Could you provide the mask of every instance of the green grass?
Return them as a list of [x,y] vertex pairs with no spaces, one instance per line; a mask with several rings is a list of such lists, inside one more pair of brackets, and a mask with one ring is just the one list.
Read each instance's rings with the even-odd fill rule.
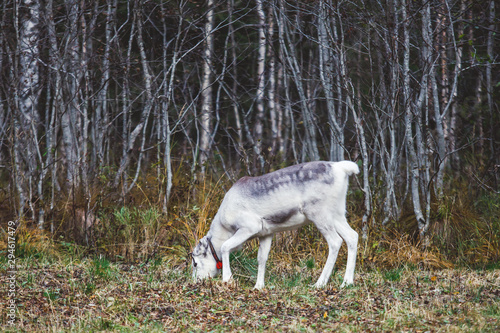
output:
[[396,282],[400,280],[401,278],[401,270],[399,267],[398,269],[394,269],[388,270],[384,272],[384,279],[388,281]]
[[101,257],[81,260],[63,259],[57,261],[37,263],[35,258],[19,259],[16,331],[72,331],[76,332],[99,331],[133,332],[238,331],[334,331],[342,332],[365,331],[433,331],[457,332],[468,331],[495,332],[500,328],[500,271],[496,269],[482,270],[452,269],[425,271],[408,268],[381,270],[358,269],[354,286],[343,289],[339,288],[344,270],[343,266],[336,271],[327,288],[318,290],[311,287],[321,272],[322,264],[312,265],[310,258],[292,265],[282,264],[275,254],[270,259],[265,290],[253,290],[256,274],[252,267],[244,271],[243,266],[256,267],[255,254],[244,250],[233,255],[234,269],[239,272],[233,283],[225,284],[218,278],[195,284],[191,281],[189,269],[184,265],[174,267],[159,259],[151,260],[148,264],[138,265],[111,262]]

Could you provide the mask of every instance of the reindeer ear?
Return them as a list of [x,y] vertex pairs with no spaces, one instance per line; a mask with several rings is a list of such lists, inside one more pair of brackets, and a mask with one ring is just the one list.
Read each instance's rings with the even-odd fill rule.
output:
[[202,254],[202,253],[206,251],[206,246],[203,241],[203,238],[201,238],[196,244],[196,245],[193,250],[193,255],[197,256]]
[[196,246],[193,251],[193,254],[197,256],[206,256],[206,255],[208,248],[208,243],[206,237],[206,236],[202,238],[201,238]]
[[208,243],[206,235],[205,238],[204,236],[201,240],[200,238],[200,244],[203,249],[209,248],[208,247]]

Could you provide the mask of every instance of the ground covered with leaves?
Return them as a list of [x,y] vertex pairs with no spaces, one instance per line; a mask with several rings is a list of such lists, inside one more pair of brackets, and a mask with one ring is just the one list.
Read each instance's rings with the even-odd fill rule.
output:
[[[346,331],[409,331],[416,332],[469,331],[500,332],[500,270],[443,269],[431,271],[405,267],[382,271],[359,267],[354,286],[340,290],[343,268],[335,272],[327,288],[318,290],[311,287],[323,268],[309,260],[281,266],[279,258],[273,258],[264,290],[252,290],[256,272],[239,268],[248,259],[242,254],[233,258],[235,265],[235,282],[227,284],[215,279],[196,284],[191,281],[190,273],[185,264],[176,265],[160,260],[153,260],[146,264],[136,265],[110,262],[102,257],[58,260],[23,259],[18,261],[16,300],[17,304],[16,325],[9,328],[6,324],[6,290],[1,288],[2,327],[12,331],[164,331],[175,332],[198,331]],[[2,286],[7,285],[6,276],[2,273]],[[1,261],[2,271],[7,263]]]

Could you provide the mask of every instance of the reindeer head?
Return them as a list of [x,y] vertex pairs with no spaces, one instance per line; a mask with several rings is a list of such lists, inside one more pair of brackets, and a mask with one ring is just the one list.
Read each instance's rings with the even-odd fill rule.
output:
[[205,236],[198,243],[193,250],[192,255],[192,266],[193,278],[195,281],[204,279],[208,277],[215,277],[220,271],[221,267],[221,263],[218,259],[217,254],[214,255],[213,247],[210,246],[210,240]]

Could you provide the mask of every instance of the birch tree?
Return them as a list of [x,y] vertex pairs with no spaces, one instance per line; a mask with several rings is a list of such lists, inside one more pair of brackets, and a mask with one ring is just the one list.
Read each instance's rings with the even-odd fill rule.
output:
[[[38,110],[40,94],[39,53],[39,22],[42,15],[39,0],[23,0],[20,5],[18,19],[20,24],[18,34],[19,76],[18,80],[19,84],[17,95],[18,99],[17,107],[18,111],[14,117],[14,150],[16,182],[19,196],[19,208],[20,216],[23,216],[24,210],[28,204],[33,219],[36,219],[36,212],[35,203],[31,198],[37,195],[39,200],[43,202],[42,174],[37,168],[39,163],[43,163],[42,154],[38,149],[39,133],[41,122]],[[38,219],[39,228],[43,227],[44,219],[44,208],[40,207]]]
[[[343,125],[341,121],[341,103],[342,99],[341,86],[339,81],[340,75],[337,71],[339,67],[337,62],[338,56],[334,55],[335,46],[338,42],[338,34],[331,29],[336,30],[336,21],[331,2],[322,0],[319,3],[318,33],[319,51],[319,72],[325,96],[328,114],[330,133],[330,147],[329,156],[330,160],[335,161],[343,160],[343,150],[344,138]],[[334,78],[337,78],[337,88],[334,87]],[[338,96],[333,96],[336,90]]]
[[235,65],[238,63],[237,46],[237,42],[235,37],[234,20],[234,0],[228,0],[228,35],[230,43],[231,63],[232,61],[231,72],[232,78],[231,91],[230,98],[232,102],[232,107],[237,136],[236,138],[237,146],[237,152],[240,153],[242,147],[243,133],[242,129],[243,127],[241,119],[238,101],[237,97],[238,95],[237,90],[238,67]]
[[267,91],[268,97],[268,105],[270,121],[271,139],[271,144],[270,151],[272,155],[276,154],[279,150],[283,154],[283,150],[278,148],[282,146],[282,139],[281,135],[282,125],[282,113],[277,96],[279,95],[279,90],[277,90],[276,73],[276,61],[274,43],[275,26],[274,22],[275,20],[273,15],[274,11],[275,2],[273,1],[268,8],[268,16],[266,38],[268,44],[266,57],[267,57],[269,65],[268,74],[268,87]]
[[[374,122],[373,127],[375,148],[374,153],[379,156],[380,166],[372,171],[376,172],[380,168],[384,178],[384,192],[382,225],[386,224],[391,220],[398,220],[400,213],[400,206],[396,197],[397,191],[396,183],[399,173],[399,163],[400,157],[398,153],[402,145],[399,141],[397,136],[399,125],[400,113],[397,100],[398,96],[399,75],[398,74],[399,44],[391,41],[399,39],[399,26],[395,24],[379,23],[373,19],[369,21],[369,26],[373,32],[373,40],[371,44],[375,46],[375,50],[368,53],[373,55],[370,58],[371,76],[379,78],[378,80],[371,80],[370,97],[373,102],[369,104],[374,113]],[[382,13],[384,18],[391,23],[397,21],[398,11],[391,11],[392,6],[387,6]]]
[[[137,34],[136,39],[139,50],[142,71],[145,84],[145,95],[139,121],[132,131],[128,134],[124,143],[125,147],[119,168],[115,178],[115,186],[117,186],[129,165],[134,146],[138,137],[141,136],[138,161],[136,166],[136,170],[132,181],[130,185],[126,185],[126,179],[122,179],[124,191],[125,193],[129,192],[132,187],[135,183],[139,175],[144,150],[146,134],[147,123],[152,110],[155,96],[153,94],[153,80],[145,50],[145,46],[143,34],[143,26],[142,7],[140,1],[136,1],[134,5],[134,20],[137,26]],[[132,37],[134,32],[130,32]],[[129,127],[128,123],[125,127]]]
[[[488,18],[489,28],[487,38],[487,51],[486,74],[486,79],[487,101],[489,111],[490,125],[490,134],[492,135],[497,131],[494,127],[494,111],[499,109],[498,103],[494,103],[493,84],[493,70],[492,70],[495,57],[494,50],[494,39],[496,28],[495,21],[496,23],[495,1],[490,1],[488,10],[489,14]],[[490,142],[490,150],[496,165],[500,165],[500,160],[497,148],[492,139]],[[495,173],[495,178],[498,184],[498,175]]]
[[262,151],[263,130],[264,110],[265,100],[264,102],[265,92],[265,83],[266,79],[265,74],[266,50],[266,38],[265,29],[266,21],[263,3],[261,0],[256,0],[257,8],[256,8],[258,16],[258,46],[257,69],[257,79],[258,85],[256,93],[256,117],[254,129],[255,153],[260,164],[261,171],[262,169],[263,171],[265,162]]
[[108,127],[110,122],[108,108],[108,98],[110,84],[111,70],[111,47],[114,39],[119,37],[112,34],[116,29],[115,25],[116,15],[115,11],[118,5],[117,0],[106,0],[106,7],[105,18],[106,16],[105,27],[104,52],[102,58],[102,73],[99,92],[98,92],[95,110],[92,122],[92,141],[94,144],[92,150],[92,160],[91,164],[99,171],[106,161],[105,156],[105,146],[108,139],[109,133]]
[[[56,26],[54,18],[53,4],[53,0],[48,0],[44,10],[45,22],[47,22],[47,38],[49,42],[48,57],[48,73],[49,83],[47,87],[47,95],[51,97],[46,100],[51,101],[47,108],[47,115],[50,114],[50,121],[46,122],[46,126],[47,147],[46,151],[47,157],[47,165],[50,166],[52,183],[51,190],[50,211],[53,211],[55,204],[55,193],[59,188],[59,182],[57,174],[59,163],[57,163],[58,150],[56,149],[57,135],[59,128],[59,122],[57,121],[62,113],[63,107],[62,84],[62,79],[61,72],[63,68],[63,64],[58,47],[58,41],[56,33]],[[50,227],[52,233],[54,231],[54,224],[52,219]]]
[[[408,156],[408,165],[410,175],[412,204],[418,225],[420,238],[425,244],[427,242],[425,237],[429,226],[428,214],[424,214],[421,204],[421,184],[422,186],[421,172],[428,172],[425,160],[425,150],[424,143],[420,134],[421,126],[419,123],[420,111],[414,104],[411,97],[412,93],[410,86],[410,35],[408,15],[408,3],[403,0],[401,7],[401,22],[403,29],[403,64],[402,68],[403,90],[403,103],[405,110],[405,115],[406,135],[405,137]],[[398,1],[394,0],[394,7],[398,8]],[[424,196],[425,203],[427,198]]]
[[214,38],[213,34],[214,24],[214,8],[215,2],[212,0],[208,0],[207,7],[204,30],[203,63],[202,71],[201,96],[202,102],[200,120],[199,148],[200,150],[199,159],[199,163],[201,167],[201,173],[204,174],[206,169],[206,165],[210,155],[212,133],[213,105],[213,97],[212,78],[213,62],[212,60],[214,48]]
[[[177,33],[173,41],[168,39],[167,22],[164,15],[162,15],[163,32],[163,44],[164,44],[162,57],[163,65],[162,71],[163,73],[163,79],[162,84],[163,92],[159,123],[160,127],[159,134],[160,147],[163,154],[163,161],[161,161],[166,174],[165,188],[163,196],[163,211],[167,214],[168,202],[172,188],[173,176],[171,155],[172,135],[182,118],[182,114],[179,115],[177,123],[172,126],[169,117],[169,112],[173,98],[177,66],[179,62],[179,50],[181,46],[181,42],[183,25],[183,8],[185,4],[183,2],[179,8],[180,10],[178,17],[179,20]],[[173,44],[172,57],[170,64],[168,60],[167,46]],[[163,3],[161,9],[162,14],[164,13]]]
[[79,30],[78,26],[80,10],[77,0],[72,0],[65,3],[67,12],[67,19],[68,31],[63,42],[64,44],[64,51],[63,76],[62,81],[63,85],[63,104],[59,107],[61,122],[62,139],[64,146],[64,152],[66,171],[66,181],[68,190],[74,192],[80,185],[79,169],[80,153],[80,142],[77,138],[81,137],[81,116],[79,93],[79,86],[82,73],[80,63]]

